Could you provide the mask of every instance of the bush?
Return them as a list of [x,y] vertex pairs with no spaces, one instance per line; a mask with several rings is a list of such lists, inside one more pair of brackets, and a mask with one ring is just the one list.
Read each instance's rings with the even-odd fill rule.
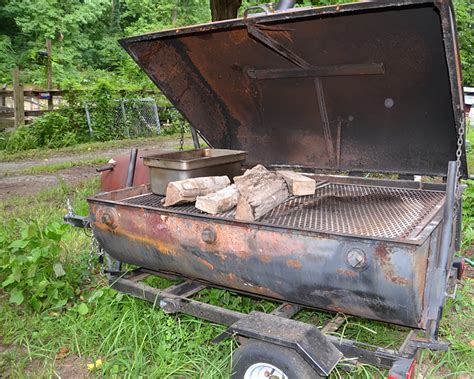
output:
[[35,137],[31,130],[31,128],[27,126],[21,126],[13,132],[6,136],[5,150],[9,152],[14,152],[22,150],[26,150],[34,148],[37,146]]
[[61,307],[74,298],[81,281],[81,272],[77,265],[70,264],[60,256],[63,251],[62,240],[65,235],[68,225],[52,223],[43,228],[33,223],[22,227],[19,239],[9,242],[6,230],[0,232],[0,280],[1,286],[9,295],[9,302],[15,304],[27,304],[37,311],[52,307]]
[[[117,100],[125,98],[150,97],[149,93],[144,94],[136,91],[131,91],[125,95],[111,84],[109,80],[99,78],[95,84],[86,89],[74,83],[68,83],[69,88],[65,93],[62,106],[56,110],[49,112],[35,119],[32,125],[21,127],[9,134],[5,134],[0,140],[0,149],[4,149],[9,152],[16,152],[36,148],[59,148],[93,140],[98,141],[103,141],[126,138],[128,134],[126,125],[120,117],[120,122],[116,119],[121,113],[120,106]],[[164,96],[156,94],[155,99],[159,107],[159,115],[162,127],[162,134],[167,135],[179,133],[183,127],[188,132],[187,123],[179,112],[168,102]],[[89,112],[93,134],[90,135],[86,119],[85,108],[86,104]],[[131,137],[144,136],[135,134]],[[134,128],[128,124],[129,130]]]
[[64,115],[62,109],[57,111],[49,112],[36,119],[32,125],[19,127],[8,136],[6,141],[5,148],[8,152],[14,152],[36,148],[40,147],[55,148],[70,146],[86,140],[86,134],[81,130],[77,130],[67,117]]
[[61,111],[52,111],[36,119],[30,130],[36,138],[36,145],[42,147],[55,148],[69,146],[77,143],[81,138],[81,131],[77,130],[71,125],[68,118],[63,115]]

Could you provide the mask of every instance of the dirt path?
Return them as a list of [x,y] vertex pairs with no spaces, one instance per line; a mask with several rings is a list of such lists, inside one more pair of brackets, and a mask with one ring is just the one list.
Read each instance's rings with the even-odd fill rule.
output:
[[[117,155],[129,153],[130,148],[118,148],[116,149],[107,149],[100,151],[95,150],[81,153],[66,155],[64,153],[44,159],[29,160],[10,162],[0,162],[0,200],[16,195],[34,195],[47,188],[57,185],[62,180],[70,184],[77,184],[86,179],[90,179],[97,175],[95,171],[95,167],[87,166],[79,166],[48,173],[25,175],[20,172],[33,167],[52,164],[74,162],[102,158],[110,158]],[[156,148],[171,149],[177,145],[176,141],[148,141],[136,146],[140,149],[152,149]],[[191,140],[186,140],[185,143],[192,144]]]
[[[37,166],[41,166],[49,164],[72,162],[83,160],[88,160],[98,158],[106,158],[121,154],[128,154],[130,150],[130,147],[109,149],[91,151],[71,154],[57,153],[59,154],[45,159],[39,159],[8,162],[4,162],[0,161],[0,176],[17,171]],[[161,142],[157,141],[145,141],[136,146],[140,149],[146,149],[157,148],[170,149],[176,146],[179,142],[175,141],[165,141]],[[192,144],[191,140],[185,140],[185,144]]]

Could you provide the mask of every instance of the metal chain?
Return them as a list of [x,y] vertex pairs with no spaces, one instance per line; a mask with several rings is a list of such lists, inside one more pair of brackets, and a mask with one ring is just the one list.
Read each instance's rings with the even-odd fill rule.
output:
[[100,265],[100,273],[104,273],[105,266],[104,265],[105,252],[104,251],[100,245],[95,237],[93,231],[91,234],[90,248],[88,262],[87,268],[91,273],[94,268],[95,264],[94,261],[96,256],[98,257],[98,261]]
[[462,196],[460,183],[461,179],[461,159],[463,151],[464,138],[465,130],[465,119],[463,114],[460,126],[458,130],[457,140],[456,161],[456,177],[455,200],[453,217],[457,217],[457,212],[460,204],[461,196]]
[[185,131],[184,129],[184,125],[185,124],[181,123],[180,140],[180,149],[178,150],[183,151],[184,149],[184,135]]

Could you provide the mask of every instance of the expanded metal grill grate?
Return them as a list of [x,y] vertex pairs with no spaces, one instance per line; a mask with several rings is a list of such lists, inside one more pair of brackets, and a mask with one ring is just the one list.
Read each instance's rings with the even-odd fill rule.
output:
[[[293,228],[324,232],[391,239],[408,237],[413,230],[420,224],[444,197],[444,192],[385,187],[365,186],[359,185],[330,183],[317,189],[314,195],[291,198],[274,209],[257,222],[261,223]],[[181,205],[165,208],[162,204],[163,196],[148,194],[124,200],[125,203],[207,216],[191,204]],[[234,219],[234,210],[216,216],[219,218],[228,219]]]

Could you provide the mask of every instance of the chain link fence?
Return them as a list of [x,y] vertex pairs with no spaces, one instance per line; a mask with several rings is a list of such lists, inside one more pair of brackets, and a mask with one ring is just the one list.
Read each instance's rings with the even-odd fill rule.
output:
[[[160,133],[161,127],[158,109],[155,99],[151,98],[142,98],[138,99],[128,99],[114,100],[112,108],[112,116],[110,119],[110,126],[112,134],[119,138],[126,138],[149,137]],[[86,103],[85,106],[85,113],[90,135],[93,137],[100,131],[95,128],[97,123],[95,119],[104,115],[97,115],[91,105]]]

